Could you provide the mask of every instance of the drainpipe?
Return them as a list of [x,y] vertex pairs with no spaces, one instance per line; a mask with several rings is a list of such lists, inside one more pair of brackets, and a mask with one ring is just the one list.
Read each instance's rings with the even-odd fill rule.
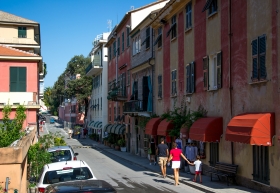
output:
[[153,43],[154,35],[154,31],[152,28],[151,32],[152,31],[151,39],[152,45],[151,43],[152,51],[151,56],[148,61],[149,64],[152,68],[151,78],[152,90],[152,116],[154,113],[153,101],[154,95],[153,97],[153,92],[154,88],[153,90],[154,85],[153,78],[154,80],[153,76],[154,70],[154,64],[152,64],[150,63],[153,58],[154,60],[154,47]]
[[[232,14],[231,9],[231,0],[229,0],[229,92],[230,108],[230,117],[232,118],[233,109],[232,106],[232,91],[233,87],[232,87],[231,70],[231,58],[232,60],[231,55],[232,55],[231,52],[232,34],[233,36],[232,32],[231,19],[232,21],[231,14]],[[234,144],[235,143],[231,142],[231,161],[233,165],[234,163]]]

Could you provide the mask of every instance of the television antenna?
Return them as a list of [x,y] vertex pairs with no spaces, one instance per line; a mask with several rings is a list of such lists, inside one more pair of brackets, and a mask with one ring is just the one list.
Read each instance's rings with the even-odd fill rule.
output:
[[107,20],[108,27],[106,28],[109,28],[109,32],[111,32],[112,26],[112,20]]

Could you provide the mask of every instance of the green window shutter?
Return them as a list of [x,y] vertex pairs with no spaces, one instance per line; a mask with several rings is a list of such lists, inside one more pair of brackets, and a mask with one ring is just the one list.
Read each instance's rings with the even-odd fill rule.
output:
[[10,67],[10,92],[16,92],[17,90],[17,67]]
[[254,81],[258,80],[258,40],[256,39],[254,40],[253,40],[251,44],[252,46],[252,78],[251,76],[252,81]]
[[266,62],[266,36],[264,35],[260,37],[259,38],[259,62],[260,76],[260,80],[262,80],[266,79],[267,74],[266,71],[266,64],[265,66]]
[[209,88],[209,82],[208,84],[209,80],[208,72],[209,70],[208,71],[209,65],[209,61],[208,56],[207,56],[203,58],[203,88],[204,90],[208,90]]
[[18,70],[18,91],[21,92],[26,92],[26,67],[19,67]]
[[191,79],[190,81],[191,77],[190,73],[191,75],[190,70],[190,64],[187,64],[186,69],[186,93],[190,93],[190,85]]
[[222,52],[218,52],[220,53],[217,53],[217,87],[218,89],[222,88]]
[[191,93],[194,93],[195,91],[195,62],[192,62],[190,65],[190,72],[191,78],[190,89]]

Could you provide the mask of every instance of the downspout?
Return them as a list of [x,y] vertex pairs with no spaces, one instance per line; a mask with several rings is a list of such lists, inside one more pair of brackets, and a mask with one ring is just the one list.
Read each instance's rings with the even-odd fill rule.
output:
[[[231,0],[229,0],[229,92],[230,108],[230,118],[232,118],[233,111],[232,106],[232,91],[233,87],[232,87],[231,70],[231,58],[232,60],[231,55],[232,55],[231,52],[232,34],[233,36],[232,32],[231,19],[232,21],[231,14],[232,14],[231,9]],[[231,142],[231,163],[234,164],[234,144],[235,143]]]
[[151,32],[152,30],[152,34],[151,38],[152,36],[151,40],[152,44],[151,43],[152,50],[151,57],[150,57],[148,62],[149,64],[152,68],[151,78],[152,90],[152,99],[151,103],[153,104],[151,104],[152,108],[152,115],[154,114],[153,101],[154,95],[153,97],[153,92],[154,88],[153,90],[154,85],[153,81],[154,65],[150,63],[153,58],[154,60],[154,47],[153,43],[154,35],[154,31],[152,28]]

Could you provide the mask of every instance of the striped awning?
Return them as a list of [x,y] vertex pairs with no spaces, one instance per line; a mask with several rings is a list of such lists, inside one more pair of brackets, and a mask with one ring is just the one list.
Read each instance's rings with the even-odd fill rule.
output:
[[104,126],[104,132],[107,132],[108,134],[108,127],[112,124],[108,124]]
[[115,133],[116,128],[120,125],[118,124],[114,124],[112,128],[111,127],[111,132],[109,133]]
[[106,130],[108,132],[106,133],[111,133],[112,129],[112,127],[115,125],[113,124],[112,124],[108,126]]
[[124,125],[126,124],[119,124],[116,128],[115,130],[115,134],[119,134],[120,135],[124,134],[126,126]]
[[100,122],[100,125],[99,123],[98,128],[102,128],[102,122]]
[[89,125],[89,127],[93,127],[94,123],[94,121],[91,121]]

